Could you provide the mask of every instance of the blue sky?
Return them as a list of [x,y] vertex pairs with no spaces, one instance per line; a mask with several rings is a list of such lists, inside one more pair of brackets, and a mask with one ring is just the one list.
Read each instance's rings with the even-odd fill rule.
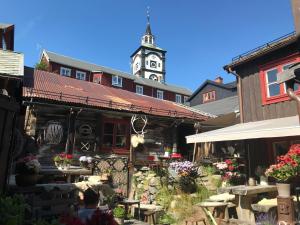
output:
[[130,72],[130,56],[140,44],[140,40],[146,28],[146,8],[150,6],[152,32],[156,37],[157,45],[167,51],[166,78],[168,83],[182,86],[195,90],[205,79],[213,79],[218,75],[223,76],[225,81],[232,81],[235,77],[223,71],[222,67],[230,62],[233,57],[293,31],[293,19],[289,0],[177,0],[64,0],[39,1],[35,0],[1,0],[1,9],[0,22],[16,24],[15,50],[25,53],[25,65],[32,66],[38,61],[40,52],[42,48],[65,55],[128,72]]

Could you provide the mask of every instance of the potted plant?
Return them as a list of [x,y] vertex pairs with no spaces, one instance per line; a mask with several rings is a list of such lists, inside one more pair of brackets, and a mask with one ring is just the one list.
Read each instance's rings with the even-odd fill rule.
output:
[[57,155],[53,157],[53,160],[55,164],[55,166],[60,167],[61,167],[63,161],[61,156],[59,155]]
[[91,168],[92,162],[93,162],[93,158],[89,156],[81,156],[79,159],[80,165],[84,168],[89,168],[87,169]]
[[0,197],[0,224],[11,225],[23,225],[24,221],[25,211],[28,206],[25,202],[23,197],[19,195],[14,195],[13,197],[5,196]]
[[57,155],[53,158],[53,159],[57,166],[63,169],[69,169],[71,164],[73,161],[73,156],[71,154],[61,153]]
[[38,176],[41,166],[38,160],[35,156],[30,155],[23,158],[21,158],[16,162],[16,166],[15,173],[16,171],[15,180],[17,185],[20,186],[31,186],[36,184],[37,182]]
[[120,225],[123,225],[124,223],[125,213],[125,209],[122,207],[119,206],[113,209],[113,214],[117,223]]
[[174,224],[176,221],[173,216],[167,213],[165,214],[159,218],[159,224],[166,225]]
[[272,165],[267,169],[265,174],[269,177],[273,177],[277,182],[278,195],[282,197],[289,197],[290,195],[290,180],[295,177],[299,175],[300,167],[300,144],[296,144],[291,146],[290,149],[287,154],[278,157],[277,159],[277,163],[273,165]]

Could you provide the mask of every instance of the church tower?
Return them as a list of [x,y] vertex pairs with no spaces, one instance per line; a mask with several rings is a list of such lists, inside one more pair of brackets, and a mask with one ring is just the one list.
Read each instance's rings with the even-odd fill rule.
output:
[[142,36],[141,45],[131,56],[131,66],[133,75],[153,80],[163,83],[165,83],[165,55],[166,51],[156,46],[155,37],[152,33],[150,24],[150,20],[149,11],[147,11],[147,24],[145,34]]

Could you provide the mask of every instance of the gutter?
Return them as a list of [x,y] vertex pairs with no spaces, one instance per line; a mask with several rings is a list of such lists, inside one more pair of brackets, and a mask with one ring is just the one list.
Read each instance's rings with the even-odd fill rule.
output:
[[224,67],[225,70],[229,73],[230,73],[236,77],[237,81],[238,96],[239,100],[239,104],[240,118],[240,122],[243,123],[244,123],[244,117],[243,113],[244,114],[243,106],[242,89],[242,80],[240,76],[235,72],[237,71],[233,71],[231,67],[227,66],[229,67]]

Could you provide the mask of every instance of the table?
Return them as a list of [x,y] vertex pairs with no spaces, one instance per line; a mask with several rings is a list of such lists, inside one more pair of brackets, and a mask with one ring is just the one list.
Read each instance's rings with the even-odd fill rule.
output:
[[139,200],[125,199],[122,201],[118,203],[125,206],[125,215],[127,218],[128,211],[128,207],[132,205],[138,205],[138,216],[139,220],[141,220],[140,211],[140,202]]
[[131,220],[125,220],[124,223],[126,225],[149,225],[149,224],[142,221],[137,220],[133,219]]
[[67,181],[70,182],[71,182],[71,176],[88,175],[92,175],[92,170],[86,169],[79,166],[70,166],[70,168],[66,170],[64,170],[60,169],[55,166],[42,166],[40,170],[39,174],[44,175],[66,175],[67,177]]
[[266,193],[277,192],[277,187],[274,185],[266,185],[250,186],[240,185],[238,186],[234,186],[223,188],[218,189],[218,192],[225,193],[223,192],[228,192],[233,194],[236,196],[237,204],[237,210],[238,218],[243,220],[248,221],[252,224],[255,224],[255,219],[254,214],[251,207],[254,198],[257,197],[257,194]]
[[[228,203],[224,202],[203,202],[196,204],[196,205],[201,207],[204,211],[206,215],[210,218],[213,224],[214,225],[222,224],[221,223],[222,219],[224,219],[228,220],[228,212],[226,212],[227,210]],[[209,210],[209,208],[214,208],[212,213],[216,213],[216,219]],[[217,222],[216,220],[217,218]]]

